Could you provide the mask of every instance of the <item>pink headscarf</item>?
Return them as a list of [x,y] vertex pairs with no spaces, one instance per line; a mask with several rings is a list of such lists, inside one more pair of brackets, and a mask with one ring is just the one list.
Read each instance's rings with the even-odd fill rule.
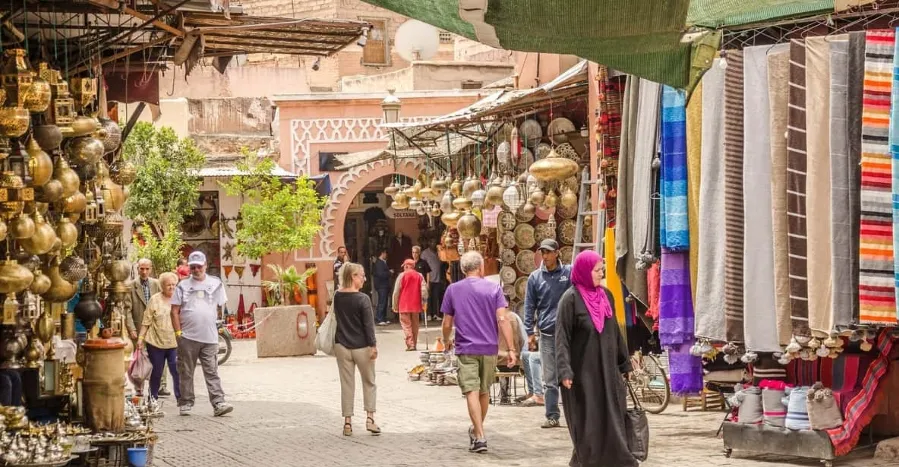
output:
[[602,263],[602,258],[595,252],[591,250],[585,250],[577,255],[573,263],[571,277],[571,282],[578,290],[586,305],[596,330],[601,333],[604,327],[604,322],[606,318],[613,316],[612,308],[605,291],[602,287],[594,287],[592,272],[597,263]]

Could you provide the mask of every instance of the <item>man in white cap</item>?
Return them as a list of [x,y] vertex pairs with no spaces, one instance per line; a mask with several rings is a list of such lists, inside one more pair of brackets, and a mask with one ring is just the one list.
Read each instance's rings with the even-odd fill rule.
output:
[[213,407],[215,416],[222,416],[231,412],[234,408],[226,402],[217,370],[218,346],[218,334],[216,324],[220,311],[227,301],[224,284],[219,278],[206,274],[206,257],[201,251],[193,251],[188,258],[190,277],[178,283],[171,301],[172,307],[172,322],[178,342],[178,361],[181,396],[178,401],[180,415],[189,415],[194,404],[194,387],[193,378],[197,360],[200,361],[206,383],[210,401]]

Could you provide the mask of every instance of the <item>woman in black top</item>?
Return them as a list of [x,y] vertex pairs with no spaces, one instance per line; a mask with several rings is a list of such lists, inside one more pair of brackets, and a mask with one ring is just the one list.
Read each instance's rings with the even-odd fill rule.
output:
[[360,291],[366,279],[363,267],[356,263],[347,262],[341,267],[339,275],[341,288],[334,295],[333,309],[337,323],[335,350],[341,385],[341,398],[342,410],[345,421],[343,432],[345,436],[352,436],[352,417],[354,413],[355,379],[355,370],[358,366],[363,385],[363,393],[364,407],[367,413],[366,429],[374,435],[380,434],[380,429],[374,420],[376,400],[375,363],[378,353],[374,329],[374,317],[371,299]]

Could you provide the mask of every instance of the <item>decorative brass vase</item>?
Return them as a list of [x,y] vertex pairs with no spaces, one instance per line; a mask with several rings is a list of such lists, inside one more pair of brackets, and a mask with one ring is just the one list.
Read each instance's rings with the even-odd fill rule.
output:
[[56,330],[55,322],[51,314],[45,310],[41,315],[35,324],[34,329],[41,342],[45,344],[49,343],[54,335]]
[[96,118],[84,116],[76,116],[71,126],[73,132],[67,137],[80,137],[90,135],[99,129],[100,125],[99,121]]
[[61,197],[67,198],[78,192],[80,184],[80,180],[77,174],[74,170],[72,170],[65,158],[59,157],[56,162],[54,169],[53,178],[61,183],[62,187],[62,192]]
[[87,200],[84,194],[80,192],[77,192],[72,195],[68,197],[63,200],[63,213],[80,213],[84,212],[87,206]]
[[122,260],[114,260],[106,263],[104,273],[109,280],[115,282],[123,282],[127,280],[130,274],[131,269],[131,265],[128,261]]
[[572,176],[576,175],[579,169],[578,164],[570,159],[559,156],[553,149],[546,158],[536,161],[530,166],[529,171],[536,179],[543,182],[562,181]]
[[15,107],[0,107],[0,136],[11,138],[16,138],[25,134],[29,127],[31,118],[27,109]]
[[64,249],[68,249],[76,245],[78,238],[78,230],[74,223],[72,223],[68,218],[63,218],[56,224],[56,235],[60,240]]
[[458,211],[453,211],[451,212],[444,212],[441,217],[441,221],[448,227],[452,228],[456,227],[456,226],[460,219],[461,215]]
[[26,149],[29,156],[29,170],[32,180],[32,186],[39,187],[44,185],[51,180],[53,170],[53,162],[49,155],[40,147],[35,138],[31,138],[28,143]]
[[9,233],[12,239],[21,240],[31,237],[35,232],[35,225],[33,220],[25,214],[20,214],[9,223]]
[[51,284],[50,288],[41,296],[46,300],[50,302],[63,303],[71,299],[76,294],[76,286],[65,280],[60,273],[60,265],[57,259],[54,259],[46,275],[50,278]]
[[48,110],[52,97],[52,93],[50,83],[40,77],[35,75],[29,88],[25,95],[24,104],[25,109],[32,113],[42,113]]
[[42,295],[47,292],[51,285],[50,278],[46,275],[42,273],[39,269],[34,275],[34,279],[30,285],[29,290],[33,293],[37,295]]
[[25,290],[30,286],[35,276],[28,269],[23,266],[19,265],[17,261],[9,259],[4,261],[0,262],[0,293],[7,294],[16,294]]
[[480,219],[469,211],[466,211],[459,219],[457,223],[457,228],[462,239],[470,239],[478,237],[480,235],[481,227],[481,223]]
[[104,145],[100,140],[91,136],[85,136],[72,139],[65,145],[65,154],[73,163],[80,166],[83,165],[95,164],[103,157],[104,151]]
[[46,222],[42,215],[36,210],[32,215],[35,227],[33,236],[20,240],[20,244],[26,252],[35,255],[42,255],[48,253],[52,248],[57,238],[56,234],[52,226]]
[[53,151],[59,148],[63,139],[63,134],[59,127],[55,125],[36,125],[33,130],[33,138],[42,149],[46,151]]

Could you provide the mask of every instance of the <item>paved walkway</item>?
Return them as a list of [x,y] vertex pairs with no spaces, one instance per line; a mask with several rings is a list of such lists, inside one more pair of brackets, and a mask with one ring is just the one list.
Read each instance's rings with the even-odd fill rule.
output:
[[[380,355],[378,362],[378,421],[384,433],[376,438],[365,433],[359,382],[354,437],[343,438],[336,365],[331,357],[257,359],[253,341],[236,341],[232,359],[220,368],[224,388],[235,409],[231,415],[213,419],[210,406],[199,399],[191,417],[179,417],[172,397],[164,398],[167,417],[156,424],[160,439],[156,447],[154,465],[166,467],[293,466],[387,466],[438,465],[442,467],[483,466],[566,466],[572,448],[566,429],[539,429],[544,408],[491,407],[486,426],[490,452],[480,455],[468,453],[468,421],[464,402],[457,387],[434,387],[407,381],[406,370],[416,363],[418,354],[405,351],[400,328],[379,329]],[[651,437],[650,459],[642,465],[649,467],[765,466],[820,465],[817,461],[736,452],[729,460],[722,455],[722,442],[714,436],[722,415],[718,413],[683,412],[678,405],[659,415],[650,415]],[[843,460],[837,466],[873,466],[870,450],[855,461]],[[205,394],[202,377],[198,370],[197,396]]]

